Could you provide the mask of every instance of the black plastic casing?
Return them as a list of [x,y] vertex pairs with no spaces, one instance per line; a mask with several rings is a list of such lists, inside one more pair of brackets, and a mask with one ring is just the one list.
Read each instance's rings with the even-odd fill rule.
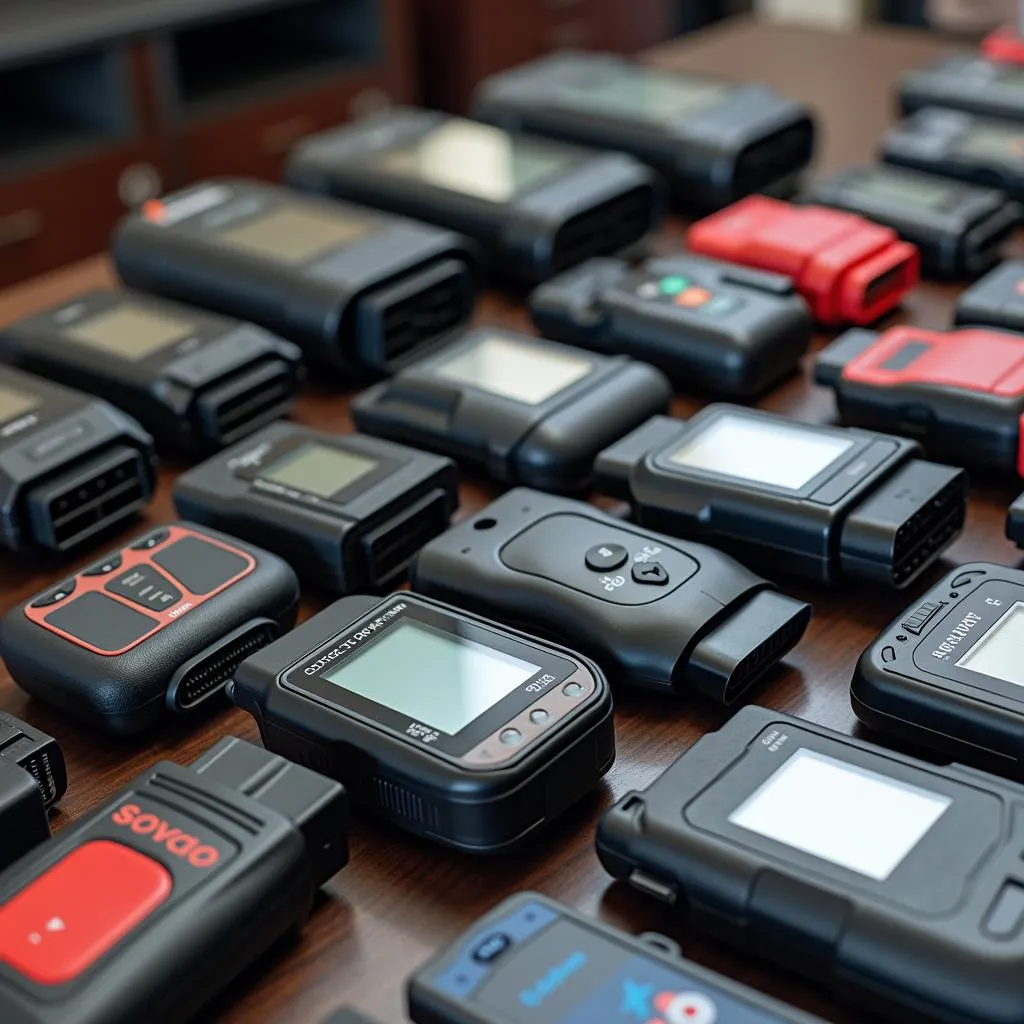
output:
[[[742,398],[755,397],[794,371],[809,345],[814,322],[808,308],[788,277],[685,254],[647,260],[634,269],[622,259],[594,258],[537,287],[528,298],[533,321],[543,336],[609,355],[625,354],[660,368],[680,388]],[[640,292],[667,276],[680,276],[717,298],[734,300],[738,308],[727,314],[680,307],[664,295],[648,298]]]
[[949,54],[924,67],[904,72],[899,91],[900,110],[906,115],[924,107],[941,107],[1024,122],[1024,87],[1018,79],[1016,84],[1002,81],[1003,77],[1017,78],[1016,65],[987,60],[978,54]]
[[[669,381],[658,369],[622,356],[605,356],[495,328],[477,328],[453,339],[449,345],[353,398],[350,412],[359,431],[448,455],[502,483],[519,484],[562,493],[578,492],[589,484],[595,456],[601,449],[654,414],[667,411],[673,394]],[[538,404],[530,404],[438,376],[437,368],[488,337],[505,338],[514,342],[589,361],[593,368],[584,376]]]
[[988,563],[968,563],[955,569],[912,604],[878,636],[859,659],[851,685],[851,703],[859,719],[878,732],[995,771],[1019,777],[1024,775],[1024,696],[1019,685],[966,669],[958,664],[1016,602],[1024,599],[1024,571]]
[[[0,654],[18,687],[105,733],[131,735],[155,726],[175,707],[171,688],[179,677],[200,663],[216,663],[251,635],[265,643],[293,626],[298,612],[299,588],[295,573],[284,560],[260,548],[209,529],[178,522],[192,532],[221,541],[252,557],[256,564],[250,573],[122,654],[108,656],[78,645],[28,619],[26,609],[35,598],[13,607],[0,621]],[[99,564],[119,552],[113,551],[93,564]]]
[[810,110],[758,84],[726,83],[702,76],[679,76],[728,87],[720,99],[701,109],[684,113],[669,123],[630,118],[576,103],[567,88],[604,74],[629,72],[635,65],[618,55],[561,51],[489,77],[475,91],[472,110],[476,117],[513,131],[528,131],[594,147],[627,152],[653,167],[669,182],[674,206],[705,211],[726,206],[746,195],[767,190],[789,192],[812,159],[816,132]]
[[[189,453],[203,453],[229,444],[288,412],[304,376],[301,349],[257,326],[142,295],[102,290],[85,293],[68,302],[0,329],[0,359],[68,386],[73,386],[107,400],[136,418],[154,437],[159,446]],[[68,327],[114,312],[121,308],[168,317],[190,325],[190,332],[178,341],[139,359],[120,358],[91,345],[79,343],[65,333]]]
[[[316,890],[345,865],[348,855],[344,789],[334,782],[233,737],[221,741],[188,768],[163,760],[137,777],[128,787],[0,875],[0,906],[85,843],[99,841],[118,843],[161,864],[173,877],[171,895],[109,950],[74,979],[58,986],[38,984],[0,963],[0,1019],[9,1024],[133,1024],[147,1019],[167,1024],[183,1024],[280,938],[302,927],[311,912]],[[124,809],[131,806],[215,847],[221,855],[215,865],[197,869],[145,831],[134,831]]]
[[[233,702],[254,716],[266,747],[296,762],[343,781],[353,806],[416,835],[468,853],[492,853],[510,848],[548,824],[593,789],[615,760],[611,692],[600,668],[562,646],[541,644],[588,671],[597,685],[593,695],[577,713],[512,762],[493,769],[472,770],[441,756],[422,752],[420,738],[394,735],[378,723],[328,707],[281,684],[285,673],[393,600],[353,596],[343,598],[240,664],[228,691]],[[534,638],[469,612],[461,612],[427,598],[400,593],[392,596],[457,614],[459,618],[538,645]]]
[[[453,461],[363,434],[334,435],[289,423],[278,423],[176,478],[173,491],[176,510],[181,516],[267,548],[284,558],[304,582],[337,593],[384,589],[403,579],[410,560],[422,544],[445,529],[458,504],[458,472]],[[389,471],[380,478],[375,473],[363,487],[358,480],[342,492],[343,501],[326,501],[259,479],[259,468],[275,460],[281,447],[307,442],[329,445],[377,461]]]
[[1008,511],[1006,526],[1006,536],[1015,542],[1020,548],[1024,548],[1024,493],[1012,503]]
[[[624,523],[590,505],[518,487],[423,547],[411,570],[412,590],[483,613],[541,635],[567,642],[604,667],[613,683],[672,695],[695,690],[730,705],[797,644],[810,619],[810,606],[775,592],[772,585],[714,549],[682,542]],[[605,572],[585,566],[587,551],[601,545],[621,545],[625,552],[621,567]],[[631,576],[633,562],[638,572],[654,561],[667,573],[664,582],[641,583]]]
[[1009,259],[1004,261],[960,294],[955,305],[955,324],[960,325],[982,325],[1024,333],[1024,260]]
[[571,166],[555,172],[503,202],[465,194],[413,177],[387,171],[378,161],[381,155],[394,148],[412,144],[454,119],[446,114],[413,108],[397,108],[302,140],[288,157],[286,182],[297,189],[360,203],[460,232],[477,241],[495,278],[533,285],[588,257],[613,253],[637,242],[660,224],[664,211],[662,182],[648,168],[624,153],[602,152],[568,146],[542,139],[538,141],[554,153],[564,153]]
[[1016,200],[1024,200],[1024,154],[1001,159],[996,156],[979,157],[959,148],[961,142],[974,128],[1019,129],[1024,140],[1024,125],[977,116],[963,111],[926,107],[898,123],[885,136],[881,151],[882,159],[887,163],[908,167],[980,186],[1003,190]]
[[[104,401],[5,366],[0,369],[0,385],[34,397],[38,403],[23,414],[0,424],[0,544],[18,553],[42,550],[69,551],[133,516],[149,502],[155,488],[156,456],[152,437],[134,419]],[[58,503],[110,474],[123,472],[128,490],[121,494],[118,483],[109,481],[115,492],[89,494],[91,513],[69,533],[63,533]]]
[[686,422],[657,416],[599,455],[595,465],[595,486],[604,492],[630,501],[642,526],[712,544],[755,566],[829,585],[850,576],[903,589],[928,568],[962,531],[967,505],[967,474],[962,470],[920,460],[921,448],[913,441],[861,430],[800,424],[825,434],[844,435],[855,445],[797,491],[668,464],[666,455],[719,415],[736,415],[765,421],[766,427],[781,422],[775,414],[714,403]]
[[[407,982],[407,1001],[410,1018],[417,1024],[509,1024],[531,1018],[533,1008],[511,1005],[505,1013],[492,1011],[478,999],[455,997],[435,980],[440,976],[453,977],[461,964],[481,965],[486,971],[477,987],[498,979],[505,973],[502,958],[515,952],[517,943],[507,932],[510,920],[522,925],[523,915],[538,910],[549,913],[552,920],[524,941],[527,948],[558,924],[565,934],[567,955],[575,950],[568,943],[572,936],[564,931],[568,924],[583,940],[589,934],[620,948],[623,958],[639,957],[677,973],[680,988],[709,1001],[713,1007],[727,1012],[716,1018],[727,1024],[734,1019],[726,1006],[717,1006],[718,1000],[738,1003],[743,1010],[757,1014],[758,1024],[825,1024],[819,1018],[813,1017],[725,976],[682,958],[674,941],[652,932],[637,937],[577,912],[563,904],[534,892],[520,892],[506,899],[477,920],[466,931],[417,970]],[[504,946],[492,960],[473,957],[475,952]],[[587,995],[579,978],[567,982],[583,1002]],[[588,968],[592,976],[598,965],[593,964]],[[336,1023],[341,1024],[347,1019],[341,1016]]]
[[[705,734],[645,791],[626,794],[600,819],[596,850],[606,871],[642,891],[676,905],[690,925],[740,949],[801,973],[893,1021],[934,1021],[947,1024],[1020,1024],[1024,1019],[1024,994],[1019,983],[1024,954],[1021,928],[996,934],[995,907],[1020,884],[1021,829],[1024,787],[960,765],[936,766],[765,708],[748,705],[716,732]],[[725,820],[765,777],[799,749],[807,749],[951,799],[947,811],[883,882],[752,832]]]
[[[476,248],[461,236],[423,224],[311,196],[299,196],[284,188],[250,180],[233,179],[199,183],[162,199],[163,220],[149,218],[144,212],[128,214],[116,227],[110,248],[118,273],[128,286],[251,322],[300,345],[308,360],[344,376],[386,375],[435,344],[446,332],[469,319],[476,297]],[[298,263],[288,263],[219,242],[216,233],[227,224],[243,224],[252,217],[297,204],[312,216],[345,216],[363,233]],[[392,311],[400,320],[401,332],[391,332],[385,322]],[[416,304],[421,297],[429,298],[425,308]]]
[[[954,183],[937,175],[880,165],[849,168],[829,178],[813,182],[803,196],[807,201],[858,214],[894,230],[905,240],[915,245],[920,252],[923,273],[938,278],[978,277],[1000,261],[1003,243],[1008,240],[1022,215],[1022,207],[998,189]],[[951,193],[947,201],[932,208],[873,192],[867,186],[874,176],[890,178],[912,190],[916,184],[923,188],[941,187]]]

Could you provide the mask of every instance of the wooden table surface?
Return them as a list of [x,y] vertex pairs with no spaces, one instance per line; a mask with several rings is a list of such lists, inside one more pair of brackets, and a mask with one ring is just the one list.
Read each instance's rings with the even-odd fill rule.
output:
[[[676,702],[622,694],[616,710],[617,762],[595,795],[523,850],[487,860],[455,854],[358,817],[351,828],[351,864],[332,880],[300,939],[276,949],[234,984],[199,1019],[232,1023],[317,1023],[331,1008],[349,1002],[387,1023],[403,1019],[403,979],[433,951],[508,893],[532,887],[632,931],[659,930],[679,940],[688,956],[840,1024],[865,1024],[870,1018],[808,982],[699,938],[661,906],[621,886],[611,887],[593,851],[594,825],[601,811],[628,790],[644,787],[704,732],[720,725],[725,713],[698,698]],[[897,29],[838,35],[738,21],[657,48],[649,57],[661,66],[763,81],[815,107],[823,130],[816,174],[870,159],[894,112],[894,88],[901,70],[923,64],[947,49],[942,41]],[[783,591],[813,602],[816,614],[803,641],[752,699],[847,733],[857,726],[847,697],[851,672],[862,649],[914,596],[852,585],[830,593],[794,580],[780,580]],[[58,737],[69,761],[70,788],[53,825],[58,828],[86,813],[156,760],[167,758],[188,763],[223,734],[258,739],[252,720],[239,710],[225,709],[195,725],[177,723],[155,735],[129,742],[99,738],[23,695],[0,669],[0,706]],[[946,557],[945,567],[976,558],[1017,565],[1018,552],[1003,536],[1004,513],[1016,490],[1014,480],[974,483],[966,532]],[[0,323],[114,280],[105,259],[98,258],[0,294]],[[764,407],[810,422],[830,422],[836,415],[831,395],[800,376],[782,386],[761,403]],[[58,566],[0,558],[0,613],[66,573]],[[893,321],[948,327],[956,288],[929,284],[921,287]],[[350,431],[346,398],[325,392],[303,395],[295,419],[335,431]],[[490,295],[480,306],[479,322],[530,329],[519,304]],[[173,517],[169,487],[177,469],[166,467],[145,521],[125,530],[124,537]],[[494,491],[480,481],[469,480],[463,490],[463,513],[478,509]],[[674,411],[685,418],[702,403],[680,397]],[[304,602],[304,615],[324,605],[323,595],[311,595]],[[662,246],[678,240],[679,226],[666,228]],[[81,555],[83,564],[100,553],[94,550]],[[922,592],[940,569],[915,589]]]

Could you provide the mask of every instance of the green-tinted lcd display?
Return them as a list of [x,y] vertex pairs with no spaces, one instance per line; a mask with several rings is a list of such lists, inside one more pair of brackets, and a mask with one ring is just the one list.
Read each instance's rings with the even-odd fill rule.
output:
[[733,87],[723,83],[651,71],[636,66],[601,72],[584,82],[566,86],[564,92],[574,106],[583,107],[602,113],[655,122],[671,121],[683,115],[694,114],[709,107],[720,100]]
[[324,498],[330,498],[374,470],[378,465],[377,460],[334,447],[316,443],[310,443],[302,446],[266,469],[260,475],[262,479]]
[[40,405],[38,398],[30,394],[8,386],[0,385],[0,422],[5,422],[23,415]]

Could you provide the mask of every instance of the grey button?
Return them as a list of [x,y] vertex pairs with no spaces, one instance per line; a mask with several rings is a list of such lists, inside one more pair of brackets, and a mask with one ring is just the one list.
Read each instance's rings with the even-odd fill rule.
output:
[[523,737],[520,731],[514,728],[507,728],[500,733],[499,739],[504,744],[514,746],[522,742]]
[[895,649],[891,646],[887,646],[882,649],[881,654],[882,660],[887,663],[894,661],[896,657]]
[[569,682],[563,688],[564,695],[570,698],[576,698],[582,695],[583,691],[582,685],[576,682]]
[[985,920],[984,928],[987,933],[998,938],[1010,938],[1019,932],[1024,921],[1024,885],[1013,881],[1007,881],[1003,885]]
[[532,724],[537,725],[544,724],[549,720],[550,716],[546,710],[538,708],[530,712],[529,718]]

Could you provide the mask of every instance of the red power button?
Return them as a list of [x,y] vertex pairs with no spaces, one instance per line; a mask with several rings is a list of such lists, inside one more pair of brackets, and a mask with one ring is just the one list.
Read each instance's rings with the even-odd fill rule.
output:
[[160,906],[172,892],[172,876],[161,864],[119,843],[96,839],[74,850],[0,907],[0,960],[36,983],[55,986],[75,979]]

